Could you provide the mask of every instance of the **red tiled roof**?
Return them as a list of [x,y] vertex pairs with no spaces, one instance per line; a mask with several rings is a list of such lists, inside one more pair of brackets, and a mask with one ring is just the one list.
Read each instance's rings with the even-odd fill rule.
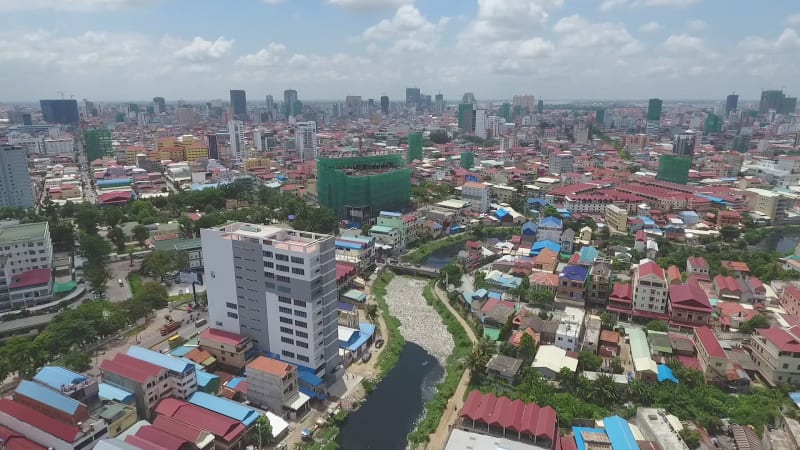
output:
[[18,289],[47,284],[50,282],[52,274],[50,269],[44,268],[34,269],[18,274],[12,275],[10,286],[10,289]]
[[170,450],[166,448],[142,438],[135,435],[129,435],[125,437],[124,442],[132,445],[142,450]]
[[600,334],[599,340],[603,342],[610,342],[619,344],[620,339],[620,335],[618,332],[609,330],[602,330]]
[[187,443],[192,446],[194,445],[194,441],[190,441],[177,436],[164,430],[149,425],[140,427],[135,436],[169,450],[178,450]]
[[152,426],[156,428],[188,441],[195,443],[198,441],[204,430],[202,430],[189,424],[184,423],[165,415],[158,415],[153,422]]
[[259,356],[252,361],[247,365],[247,369],[266,373],[277,376],[281,378],[294,370],[293,366],[282,361],[264,356]]
[[780,351],[793,352],[800,352],[800,340],[794,335],[783,329],[772,327],[774,328],[756,329],[757,333],[763,336],[777,347]]
[[577,444],[574,435],[566,435],[561,438],[561,445],[560,450],[578,450]]
[[749,267],[746,262],[732,261],[720,261],[721,265],[725,268],[733,271],[748,272],[750,271]]
[[701,370],[701,367],[698,358],[694,356],[678,355],[677,356],[678,359],[684,367],[695,370]]
[[732,324],[731,319],[733,316],[740,315],[742,323],[749,320],[754,316],[758,314],[758,311],[752,308],[748,309],[743,307],[739,302],[729,302],[721,301],[717,303],[716,307],[719,312],[720,318],[720,322],[724,325],[730,326]]
[[106,371],[125,378],[141,383],[145,383],[151,378],[159,376],[165,369],[145,361],[135,358],[123,353],[118,353],[111,359],[107,359],[102,362],[100,367],[102,371]]
[[689,281],[685,284],[673,285],[669,286],[669,292],[670,304],[672,308],[688,309],[696,311],[707,312],[711,312],[712,308],[705,292],[697,283]]
[[716,290],[719,291],[724,289],[729,291],[733,293],[741,293],[741,289],[736,281],[732,276],[728,276],[716,275],[713,279]]
[[648,261],[638,266],[638,273],[640,279],[647,276],[654,276],[660,279],[665,279],[664,271],[658,264],[653,261]]
[[632,291],[632,284],[614,283],[610,297],[613,297],[617,299],[624,300],[632,301],[633,297]]
[[218,437],[228,442],[233,442],[246,432],[246,427],[239,421],[192,404],[172,398],[165,398],[156,406],[156,413],[170,417],[179,421],[208,431]]
[[534,403],[524,403],[520,400],[511,401],[508,397],[497,397],[493,394],[484,394],[476,390],[470,393],[462,409],[460,416],[479,422],[500,427],[539,438],[546,438],[554,442],[558,435],[555,409],[548,406],[542,407]]
[[709,266],[708,262],[701,256],[689,256],[688,261],[692,266],[694,268],[708,268]]
[[672,265],[668,267],[667,272],[667,279],[668,279],[670,283],[677,281],[679,284],[682,280],[682,278],[680,270],[677,266],[673,265]]
[[209,328],[200,333],[201,339],[207,339],[216,342],[233,346],[235,346],[241,343],[247,339],[246,337],[238,334],[218,329]]
[[491,298],[485,303],[481,310],[484,313],[488,313],[493,310],[496,306],[503,305],[512,309],[515,309],[515,305],[513,302],[495,299],[496,298]]
[[40,445],[28,439],[23,435],[8,428],[0,425],[0,439],[2,439],[2,447],[6,450],[46,450],[46,447]]
[[356,268],[350,265],[336,262],[336,278],[337,282],[343,281],[343,280],[352,275],[356,272]]
[[80,430],[76,427],[67,424],[22,404],[6,398],[7,399],[0,399],[0,412],[7,414],[20,421],[24,422],[57,438],[68,443],[73,443],[80,434]]
[[529,277],[531,285],[550,287],[557,287],[558,285],[559,279],[558,275],[553,273],[539,272],[533,272]]
[[714,358],[727,359],[725,352],[711,329],[705,326],[703,327],[699,327],[694,330],[698,341],[702,344],[709,356]]

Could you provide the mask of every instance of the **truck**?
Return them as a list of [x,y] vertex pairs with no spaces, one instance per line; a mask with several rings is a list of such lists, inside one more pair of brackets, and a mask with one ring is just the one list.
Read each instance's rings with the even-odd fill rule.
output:
[[162,336],[165,336],[178,329],[181,327],[181,322],[177,322],[173,321],[174,322],[170,322],[165,325],[161,327],[160,332]]

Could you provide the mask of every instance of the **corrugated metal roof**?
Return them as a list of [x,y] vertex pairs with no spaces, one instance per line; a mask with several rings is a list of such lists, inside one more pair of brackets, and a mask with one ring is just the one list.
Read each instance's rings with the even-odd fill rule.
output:
[[189,402],[194,405],[198,406],[239,421],[248,427],[254,423],[258,419],[259,414],[256,410],[246,407],[239,403],[202,392],[197,392],[189,398]]
[[57,390],[61,390],[63,386],[69,386],[81,383],[87,379],[87,377],[58,366],[46,366],[39,370],[39,372],[34,376],[33,380]]
[[50,389],[32,381],[22,380],[15,390],[15,395],[19,394],[43,404],[48,405],[65,413],[71,415],[75,414],[78,409],[82,404],[78,401],[64,395],[57,391]]
[[171,357],[151,350],[136,346],[129,347],[127,354],[130,356],[144,361],[177,373],[185,373],[194,369],[194,365],[192,363],[176,358]]
[[27,406],[13,401],[9,399],[0,399],[0,412],[7,414],[18,420],[26,423],[36,428],[52,435],[59,439],[68,443],[74,442],[81,432],[78,428],[59,421]]
[[99,384],[99,398],[106,400],[110,400],[128,404],[132,403],[134,399],[134,394],[126,390],[108,383],[103,382]]

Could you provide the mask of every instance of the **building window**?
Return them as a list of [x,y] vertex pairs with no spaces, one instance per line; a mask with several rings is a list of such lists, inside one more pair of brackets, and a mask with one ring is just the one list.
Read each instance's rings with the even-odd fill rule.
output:
[[276,265],[276,269],[282,272],[289,272],[290,269],[289,266],[281,265]]
[[277,277],[277,281],[281,282],[288,283],[290,282],[290,278],[285,276],[278,275]]
[[278,301],[281,303],[287,304],[291,304],[292,302],[292,300],[288,297],[282,296],[278,296]]
[[292,352],[286,350],[282,350],[281,355],[282,353],[282,356],[293,358],[295,357],[295,354]]
[[294,334],[292,329],[287,327],[280,327],[280,331],[283,333],[287,334],[292,335]]
[[226,307],[232,309],[238,309],[238,305],[236,303],[226,302]]
[[[292,324],[293,323],[292,319],[284,317],[281,316],[279,320],[282,323],[288,324]],[[219,323],[220,325],[222,324],[220,323]]]
[[227,315],[230,318],[234,319],[238,319],[238,314],[232,312],[228,312]]
[[302,307],[306,307],[306,302],[301,300],[295,299],[293,301],[295,306]]
[[298,360],[305,362],[309,362],[309,358],[307,356],[300,354],[298,354],[297,357]]
[[308,334],[304,332],[300,331],[296,331],[295,335],[298,337],[307,338],[308,338]]
[[286,314],[292,314],[292,310],[291,308],[283,307],[279,307],[279,312]]
[[264,261],[264,266],[268,268],[273,268],[274,266],[275,265],[271,262],[267,262],[269,261],[265,262]]
[[281,261],[289,261],[289,259],[288,255],[287,255],[276,253],[275,255],[275,259]]
[[297,320],[294,321],[295,326],[297,326],[303,328],[307,328],[307,323],[303,321]]
[[299,310],[295,310],[294,313],[295,316],[303,318],[307,317],[307,313],[303,311]]
[[290,258],[292,263],[299,264],[304,264],[304,259],[300,257],[293,256]]
[[264,251],[263,254],[264,257],[268,257],[269,258],[273,257],[273,253],[269,251]]
[[307,348],[308,348],[308,344],[306,342],[300,341],[299,340],[295,342],[298,347]]
[[275,278],[275,274],[271,272],[265,272],[265,276],[268,278],[272,278],[273,279]]
[[293,345],[295,340],[287,337],[281,337],[281,342],[287,344]]

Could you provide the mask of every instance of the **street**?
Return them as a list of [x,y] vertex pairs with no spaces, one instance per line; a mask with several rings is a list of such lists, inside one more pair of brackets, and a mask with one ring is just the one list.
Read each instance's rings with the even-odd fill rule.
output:
[[[132,296],[128,280],[127,279],[128,274],[139,269],[141,265],[141,260],[134,259],[132,267],[129,259],[119,261],[110,263],[108,266],[111,277],[106,286],[106,296],[109,301],[114,303],[123,301],[131,298]],[[120,285],[119,280],[122,280],[122,285]]]

